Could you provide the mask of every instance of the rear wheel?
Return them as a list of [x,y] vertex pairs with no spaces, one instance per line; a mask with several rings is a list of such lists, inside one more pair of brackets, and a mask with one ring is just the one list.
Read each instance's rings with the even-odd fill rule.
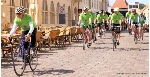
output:
[[29,62],[30,68],[33,72],[36,68],[38,63],[38,59],[37,50],[36,48],[31,48],[30,51]]

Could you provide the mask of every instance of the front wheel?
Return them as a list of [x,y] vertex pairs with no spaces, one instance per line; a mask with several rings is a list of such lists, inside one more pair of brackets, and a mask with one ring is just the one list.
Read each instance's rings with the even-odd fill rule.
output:
[[17,46],[15,50],[11,52],[12,54],[13,67],[15,72],[17,76],[22,76],[26,66],[26,61],[25,56],[24,54],[24,59],[22,59],[23,55],[22,56],[23,51],[22,53],[22,49],[19,45],[18,48]]
[[29,62],[30,68],[33,72],[36,68],[38,63],[38,59],[37,50],[36,48],[31,48],[30,51]]

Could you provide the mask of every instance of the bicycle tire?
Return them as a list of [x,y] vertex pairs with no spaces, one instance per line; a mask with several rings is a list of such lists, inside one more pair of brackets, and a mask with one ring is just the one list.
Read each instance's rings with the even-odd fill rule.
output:
[[[31,48],[30,51],[30,52],[29,56],[30,54],[29,64],[31,70],[34,71],[36,68],[38,64],[38,58],[37,49],[35,48],[36,49]],[[31,61],[35,61],[35,66],[32,65]],[[31,54],[32,53],[31,50],[33,51],[33,54]],[[32,59],[35,58],[35,60]],[[34,63],[33,62],[33,64],[34,64]]]
[[83,38],[83,50],[85,50],[85,40]]
[[[19,68],[15,67],[19,65],[16,65],[18,61],[16,61],[15,56],[17,55],[17,58],[19,53],[17,53],[17,49],[19,49],[19,52],[22,54],[22,49],[21,46],[18,46],[18,47],[17,46],[15,50],[11,52],[12,53],[13,68],[14,68],[15,73],[17,76],[22,76],[26,67],[26,59],[25,59],[26,57],[24,56],[24,61],[21,61],[21,63],[23,62],[24,65],[23,65],[23,68],[22,69],[20,67]],[[19,70],[20,73],[19,74],[17,69],[21,69],[21,70]],[[21,64],[21,67],[22,67],[22,64]],[[20,55],[22,57],[22,55]],[[16,66],[15,66],[16,65]]]

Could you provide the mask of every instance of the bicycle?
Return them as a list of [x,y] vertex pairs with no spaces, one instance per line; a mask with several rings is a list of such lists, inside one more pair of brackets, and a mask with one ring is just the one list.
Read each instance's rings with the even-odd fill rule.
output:
[[[37,66],[37,62],[38,60],[36,48],[31,48],[30,45],[31,47],[30,41],[27,49],[27,53],[24,47],[25,40],[23,38],[26,36],[23,37],[18,37],[19,39],[19,46],[16,47],[15,50],[11,49],[12,50],[11,54],[12,54],[13,67],[15,72],[17,76],[22,76],[26,67],[27,63],[29,63],[30,68],[33,72],[35,70]],[[14,44],[10,41],[12,41],[12,38],[9,38],[11,46]],[[35,67],[34,65],[33,67],[34,64],[32,65],[31,61],[35,61]],[[19,62],[21,62],[21,68],[16,66],[19,66]],[[32,60],[35,58],[37,60]],[[22,63],[23,61],[23,65]]]
[[[117,28],[121,27],[119,26],[114,26],[114,30],[113,33],[114,31],[114,36],[112,40],[113,42],[113,52],[116,47],[117,49],[117,39],[118,33],[116,29]],[[113,26],[112,25],[112,27],[113,27]]]
[[138,40],[137,33],[138,24],[133,24],[135,29],[134,34],[134,41],[136,45]]
[[[84,32],[83,34],[82,32],[83,36],[83,50],[85,50],[85,45],[87,42],[87,40],[85,42],[84,33],[86,35],[86,39],[88,35],[88,31],[87,33],[86,29],[89,28],[84,26],[85,31]],[[91,46],[87,44],[88,49],[89,47]]]

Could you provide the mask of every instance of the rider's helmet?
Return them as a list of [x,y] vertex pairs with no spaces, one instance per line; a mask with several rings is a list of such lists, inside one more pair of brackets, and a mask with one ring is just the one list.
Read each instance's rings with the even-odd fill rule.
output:
[[91,9],[87,10],[91,13],[93,12]]
[[84,12],[84,10],[88,10],[87,6],[86,8],[85,6],[83,9]]
[[132,12],[136,12],[136,9],[132,9]]
[[15,11],[15,13],[24,13],[25,10],[23,6],[18,7]]
[[115,10],[113,11],[119,11],[119,8],[117,7],[113,9]]

